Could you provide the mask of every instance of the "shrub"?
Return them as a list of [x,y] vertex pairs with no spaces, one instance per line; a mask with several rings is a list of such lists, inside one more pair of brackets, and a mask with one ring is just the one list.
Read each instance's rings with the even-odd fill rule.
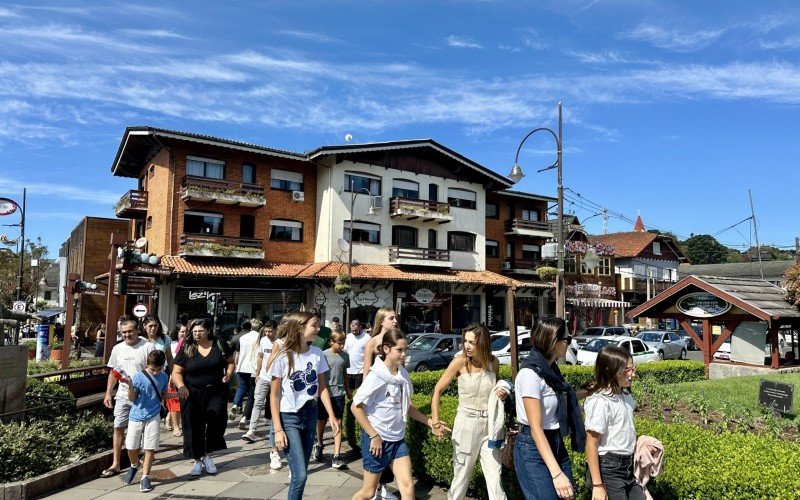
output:
[[26,408],[33,408],[55,402],[59,399],[70,400],[70,403],[44,408],[37,409],[26,413],[26,420],[48,420],[64,414],[72,414],[75,410],[75,397],[69,390],[57,384],[51,382],[47,382],[32,378],[28,378],[26,389]]
[[[61,365],[60,361],[45,360],[39,362],[29,361],[27,371],[28,375],[33,375],[52,372],[61,370]],[[89,359],[74,360],[70,360],[69,368],[86,368],[95,366],[99,366],[103,363],[101,358],[87,358]]]

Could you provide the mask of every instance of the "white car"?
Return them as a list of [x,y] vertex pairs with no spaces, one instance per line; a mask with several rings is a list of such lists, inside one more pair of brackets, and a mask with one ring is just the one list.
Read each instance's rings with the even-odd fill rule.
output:
[[627,336],[605,336],[593,340],[588,343],[582,348],[578,350],[577,357],[577,364],[591,366],[595,364],[597,356],[600,350],[607,345],[615,345],[627,350],[631,355],[635,364],[657,361],[659,360],[658,352],[650,348],[643,342],[640,339]]
[[[502,331],[494,334],[490,337],[491,343],[492,354],[497,357],[501,365],[511,365],[510,343],[509,331]],[[521,329],[518,326],[518,356],[522,359],[531,351],[530,331],[526,329]],[[575,353],[572,349],[568,349],[563,362],[570,365],[577,365],[577,360]]]
[[713,359],[718,360],[731,361],[731,342],[732,338],[730,335],[720,346],[718,350],[713,354]]

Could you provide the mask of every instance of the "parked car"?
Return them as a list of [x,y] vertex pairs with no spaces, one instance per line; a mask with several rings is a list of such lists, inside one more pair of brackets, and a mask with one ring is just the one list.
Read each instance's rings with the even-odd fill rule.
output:
[[700,350],[700,346],[698,346],[687,332],[681,327],[680,329],[675,332],[684,342],[686,346],[688,351],[695,351]]
[[409,347],[411,347],[411,344],[421,337],[425,335],[426,334],[418,333],[408,333],[405,335]]
[[595,327],[590,327],[586,329],[579,335],[574,337],[575,342],[579,348],[583,347],[590,341],[599,337],[610,336],[631,336],[630,331],[621,326],[599,326]]
[[[786,354],[793,351],[794,339],[795,335],[791,329],[784,328],[779,331],[778,337],[779,355],[781,358],[785,358]],[[764,351],[766,357],[771,357],[771,343],[769,334],[767,334]]]
[[686,359],[687,351],[687,347],[683,339],[674,331],[657,330],[641,331],[637,337],[650,347],[656,350],[660,359]]
[[615,345],[627,350],[631,355],[635,364],[657,361],[659,360],[659,356],[657,352],[649,347],[640,339],[625,335],[621,336],[605,336],[597,338],[589,342],[577,352],[577,365],[583,365],[594,366],[599,350],[608,345]]
[[721,360],[730,361],[731,359],[731,342],[732,338],[730,335],[725,341],[713,355],[713,359],[717,360]]
[[443,369],[447,367],[457,351],[461,349],[461,336],[457,335],[435,334],[425,334],[418,338],[408,350],[405,361],[405,366],[408,371],[416,371],[420,372],[425,371]]

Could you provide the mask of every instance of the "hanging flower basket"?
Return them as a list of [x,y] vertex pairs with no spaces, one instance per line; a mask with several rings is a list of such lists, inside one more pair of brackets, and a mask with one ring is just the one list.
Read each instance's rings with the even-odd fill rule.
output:
[[349,284],[341,283],[343,284],[339,284],[335,285],[335,290],[337,294],[343,295],[348,293],[351,291],[351,287]]
[[548,281],[546,282],[554,281],[558,275],[558,269],[554,267],[548,266],[541,266],[536,269],[536,271],[542,281]]

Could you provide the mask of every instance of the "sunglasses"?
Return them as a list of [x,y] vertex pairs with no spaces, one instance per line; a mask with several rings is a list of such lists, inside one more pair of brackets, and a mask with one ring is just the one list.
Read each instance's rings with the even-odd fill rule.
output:
[[635,373],[636,369],[636,367],[634,366],[629,366],[631,367],[626,367],[624,371],[626,374],[630,374]]
[[561,341],[566,341],[567,345],[571,344],[573,337],[570,335],[567,336],[560,339],[558,340]]

